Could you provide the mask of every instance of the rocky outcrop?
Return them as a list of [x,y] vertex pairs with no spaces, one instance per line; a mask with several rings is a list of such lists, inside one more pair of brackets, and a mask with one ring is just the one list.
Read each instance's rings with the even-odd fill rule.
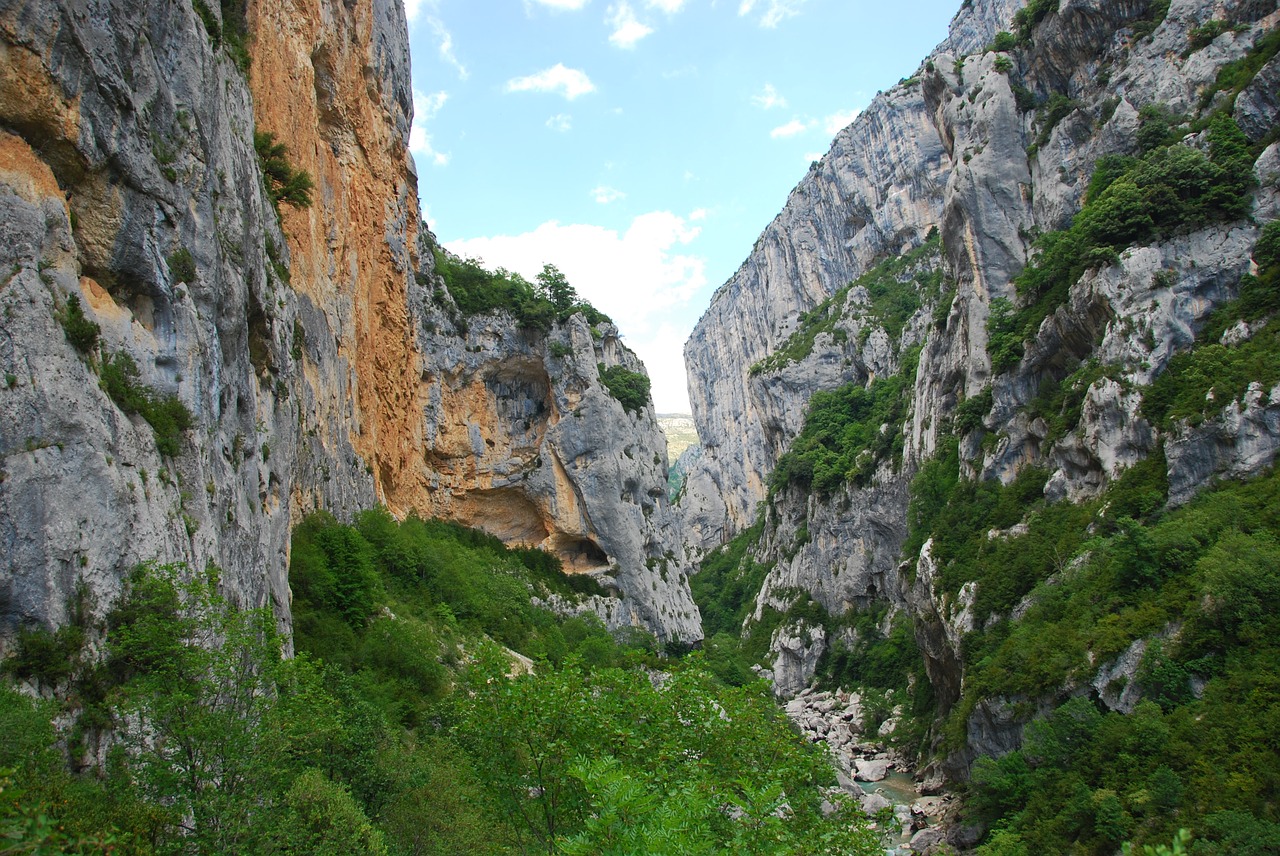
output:
[[[220,567],[225,591],[239,604],[273,607],[285,631],[290,621],[287,568],[290,525],[321,507],[343,517],[382,501],[395,513],[442,514],[557,553],[571,571],[607,571],[620,598],[600,607],[614,625],[639,624],[666,640],[694,641],[701,635],[680,555],[678,525],[666,509],[666,453],[650,407],[629,415],[600,387],[596,364],[643,369],[612,334],[598,343],[574,320],[547,338],[517,333],[511,320],[497,315],[465,331],[447,320],[429,252],[420,247],[416,177],[407,149],[412,103],[404,9],[394,0],[352,5],[328,0],[178,5],[129,0],[93,12],[61,0],[0,4],[0,357],[6,381],[0,392],[0,639],[24,624],[61,624],[80,590],[101,610],[113,600],[127,571],[143,560]],[[254,134],[266,132],[314,182],[310,205],[272,204]],[[124,367],[119,354],[137,366],[131,394],[110,396],[100,382],[106,366]],[[95,342],[63,331],[76,306],[100,331]],[[166,407],[170,423],[160,444],[140,400]],[[552,342],[571,348],[567,359],[551,355]]]
[[804,370],[785,374],[768,384],[753,385],[749,368],[781,345],[799,325],[801,315],[835,293],[883,257],[912,249],[941,221],[940,200],[950,159],[929,118],[920,86],[900,86],[878,96],[857,121],[839,134],[825,158],[815,164],[790,196],[782,213],[769,225],[738,272],[717,293],[684,347],[690,393],[703,451],[702,461],[689,473],[689,492],[696,501],[683,513],[692,544],[707,549],[749,524],[765,491],[765,479],[798,430],[807,398],[823,385],[848,380],[856,374],[830,362],[820,376]]
[[[1280,20],[1272,4],[1175,0],[1162,20],[1141,0],[1063,1],[1007,54],[986,50],[998,30],[1010,30],[1017,5],[975,1],[956,16],[950,37],[922,66],[918,76],[881,95],[809,171],[738,273],[720,290],[686,346],[694,413],[707,450],[682,500],[693,550],[711,547],[745,528],[763,500],[763,525],[751,556],[770,568],[751,615],[757,622],[772,610],[785,614],[773,637],[776,687],[793,694],[834,634],[816,632],[810,600],[834,619],[877,605],[909,614],[941,716],[961,698],[965,678],[964,637],[976,629],[977,582],[948,591],[927,542],[919,555],[904,555],[911,479],[945,439],[958,444],[961,476],[1010,482],[1029,465],[1050,472],[1045,494],[1052,501],[1088,500],[1160,449],[1166,457],[1170,504],[1177,505],[1217,479],[1248,477],[1274,464],[1279,434],[1273,384],[1256,383],[1236,401],[1210,401],[1204,417],[1154,425],[1141,407],[1147,389],[1201,334],[1215,309],[1236,298],[1262,223],[1279,215],[1280,150],[1273,143],[1257,158],[1252,217],[1182,229],[1094,264],[1025,339],[1020,357],[993,370],[987,326],[995,300],[1026,304],[1013,281],[1033,257],[1035,236],[1071,226],[1102,155],[1137,154],[1142,109],[1155,104],[1192,117],[1227,107],[1249,139],[1264,142],[1275,130],[1274,59],[1234,98],[1215,90],[1219,68],[1246,56]],[[793,485],[769,485],[769,474],[804,426],[802,415],[814,392],[892,375],[910,344],[920,348],[908,416],[902,424],[903,455],[821,497]],[[825,303],[848,278],[918,245],[935,224],[940,232],[943,285],[931,307],[926,293],[900,340],[877,350],[874,315]],[[967,746],[950,759],[949,774],[963,776],[974,757],[1015,749],[1038,699],[987,699],[966,712]],[[1090,689],[1119,710],[1135,702],[1117,688],[1142,655],[1135,647]],[[1050,425],[1034,404],[1057,384],[1075,385],[1070,425]],[[837,316],[797,359],[787,341],[816,312]],[[1209,45],[1190,50],[1192,30],[1214,18],[1232,23]],[[1265,328],[1242,321],[1223,336],[1224,345],[1245,341]],[[1188,128],[1183,144],[1209,150],[1206,133]],[[886,151],[914,162],[879,163]]]
[[422,385],[426,400],[421,455],[426,464],[416,510],[488,530],[510,543],[541,547],[560,556],[569,572],[595,574],[624,597],[621,609],[601,604],[601,617],[612,626],[636,624],[654,630],[662,641],[701,639],[700,618],[687,588],[687,564],[679,553],[679,525],[668,504],[666,443],[651,406],[628,412],[600,381],[599,368],[615,366],[644,371],[637,357],[620,343],[616,327],[606,324],[593,331],[580,314],[544,333],[520,329],[510,316],[499,314],[474,318],[452,335],[439,335],[453,323],[447,306],[426,309],[423,332]]

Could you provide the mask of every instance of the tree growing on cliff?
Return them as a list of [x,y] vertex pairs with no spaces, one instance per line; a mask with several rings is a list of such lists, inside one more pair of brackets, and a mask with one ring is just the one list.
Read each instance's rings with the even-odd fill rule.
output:
[[295,208],[309,208],[312,202],[311,193],[315,185],[306,170],[295,169],[289,161],[287,147],[282,143],[276,141],[274,133],[266,131],[254,131],[254,147],[260,163],[268,196],[276,207],[283,202]]

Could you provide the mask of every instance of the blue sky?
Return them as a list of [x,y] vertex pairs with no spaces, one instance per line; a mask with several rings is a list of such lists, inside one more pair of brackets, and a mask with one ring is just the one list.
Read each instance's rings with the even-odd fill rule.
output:
[[405,0],[411,39],[416,117],[411,140],[425,219],[446,248],[533,277],[547,261],[557,265],[581,294],[618,323],[625,341],[647,363],[658,412],[689,412],[681,348],[715,289],[732,275],[813,160],[825,153],[833,137],[879,91],[912,74],[927,53],[942,40],[959,0],[525,0]]

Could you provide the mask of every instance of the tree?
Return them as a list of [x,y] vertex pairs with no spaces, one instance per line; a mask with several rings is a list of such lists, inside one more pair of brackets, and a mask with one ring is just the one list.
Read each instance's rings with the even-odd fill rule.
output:
[[543,847],[569,853],[802,853],[879,854],[878,838],[845,812],[823,816],[823,789],[832,775],[827,759],[793,733],[763,684],[740,688],[724,687],[693,658],[693,665],[669,675],[657,688],[645,672],[608,669],[589,671],[572,658],[561,668],[542,667],[535,673],[508,678],[509,662],[495,649],[481,655],[454,712],[453,732],[475,761],[477,772],[526,848]]
[[535,277],[541,296],[550,301],[558,313],[568,313],[578,301],[578,295],[561,271],[553,264],[547,263]]

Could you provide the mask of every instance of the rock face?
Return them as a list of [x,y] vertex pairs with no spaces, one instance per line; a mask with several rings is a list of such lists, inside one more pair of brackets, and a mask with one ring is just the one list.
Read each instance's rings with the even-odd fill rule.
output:
[[[696,640],[701,633],[679,553],[679,527],[665,500],[666,452],[650,406],[630,415],[599,385],[597,363],[643,369],[612,334],[597,342],[574,320],[544,336],[525,336],[500,314],[464,330],[448,321],[448,300],[420,243],[416,178],[407,148],[412,106],[407,33],[399,1],[352,5],[326,0],[196,5],[127,0],[94,10],[61,0],[28,3],[0,2],[0,260],[0,358],[7,380],[0,392],[0,639],[24,624],[60,624],[78,590],[100,611],[112,601],[126,572],[141,560],[219,566],[227,593],[240,604],[272,606],[286,631],[290,622],[287,560],[290,526],[319,507],[342,517],[381,501],[396,513],[443,514],[558,553],[570,570],[607,571],[620,598],[599,606],[613,624],[639,624],[665,639]],[[99,384],[106,366],[123,366],[120,355],[136,364],[135,398],[183,404],[191,424],[160,442],[143,414],[126,412]],[[274,206],[266,192],[254,132],[269,132],[314,182],[310,207]],[[101,330],[95,343],[63,331],[76,305]],[[552,357],[550,342],[570,346],[569,357]]]
[[[769,569],[747,625],[784,614],[772,630],[775,687],[786,696],[808,685],[826,643],[814,629],[810,601],[834,618],[874,607],[910,617],[941,715],[960,697],[965,671],[962,637],[975,629],[976,582],[944,592],[927,542],[919,555],[904,555],[911,479],[948,433],[957,436],[962,475],[1010,482],[1028,464],[1051,472],[1045,494],[1053,501],[1092,499],[1136,463],[1163,449],[1173,505],[1216,480],[1256,475],[1275,461],[1280,438],[1275,389],[1260,383],[1201,419],[1154,426],[1140,410],[1144,390],[1194,341],[1214,310],[1236,297],[1262,222],[1276,218],[1280,150],[1269,144],[1256,162],[1251,218],[1187,228],[1148,246],[1133,246],[1081,276],[1060,306],[1032,331],[1014,365],[992,370],[987,328],[994,301],[1020,299],[1013,281],[1029,261],[1035,235],[1068,227],[1081,206],[1099,157],[1137,153],[1141,109],[1155,103],[1194,117],[1204,101],[1227,107],[1250,141],[1266,142],[1277,125],[1274,59],[1230,103],[1211,92],[1221,66],[1243,58],[1280,19],[1272,4],[1175,0],[1159,22],[1141,0],[1064,1],[1044,17],[1013,53],[986,50],[1020,4],[974,0],[958,13],[949,38],[923,63],[918,74],[878,97],[804,177],[741,269],[718,293],[685,347],[692,403],[704,449],[680,502],[692,553],[712,548],[748,527],[762,502],[762,528],[750,556]],[[868,386],[899,372],[919,346],[906,419],[881,431],[901,431],[901,451],[824,495],[784,484],[769,488],[769,475],[800,432],[813,393],[852,383]],[[883,260],[925,248],[935,227],[941,237],[936,256],[917,265],[937,268],[941,279],[916,278],[914,313],[898,326],[847,284]],[[978,754],[998,754],[1016,747],[1035,700],[990,700],[979,704],[968,721],[968,743],[948,771],[959,776]],[[1060,384],[1081,365],[1107,367],[1079,390],[1079,416],[1066,430],[1053,430],[1029,407],[1047,384]],[[1135,702],[1116,689],[1141,655],[1141,645],[1115,663],[1097,663],[1106,703],[1121,710]],[[1188,50],[1191,29],[1214,18],[1234,26],[1201,50]],[[1243,342],[1261,329],[1242,322],[1222,336],[1225,344]],[[956,429],[960,404],[972,401],[966,418],[983,429]],[[1058,113],[1031,108],[1057,94]],[[809,330],[812,345],[797,350],[795,331]],[[1204,132],[1183,141],[1207,151]]]

